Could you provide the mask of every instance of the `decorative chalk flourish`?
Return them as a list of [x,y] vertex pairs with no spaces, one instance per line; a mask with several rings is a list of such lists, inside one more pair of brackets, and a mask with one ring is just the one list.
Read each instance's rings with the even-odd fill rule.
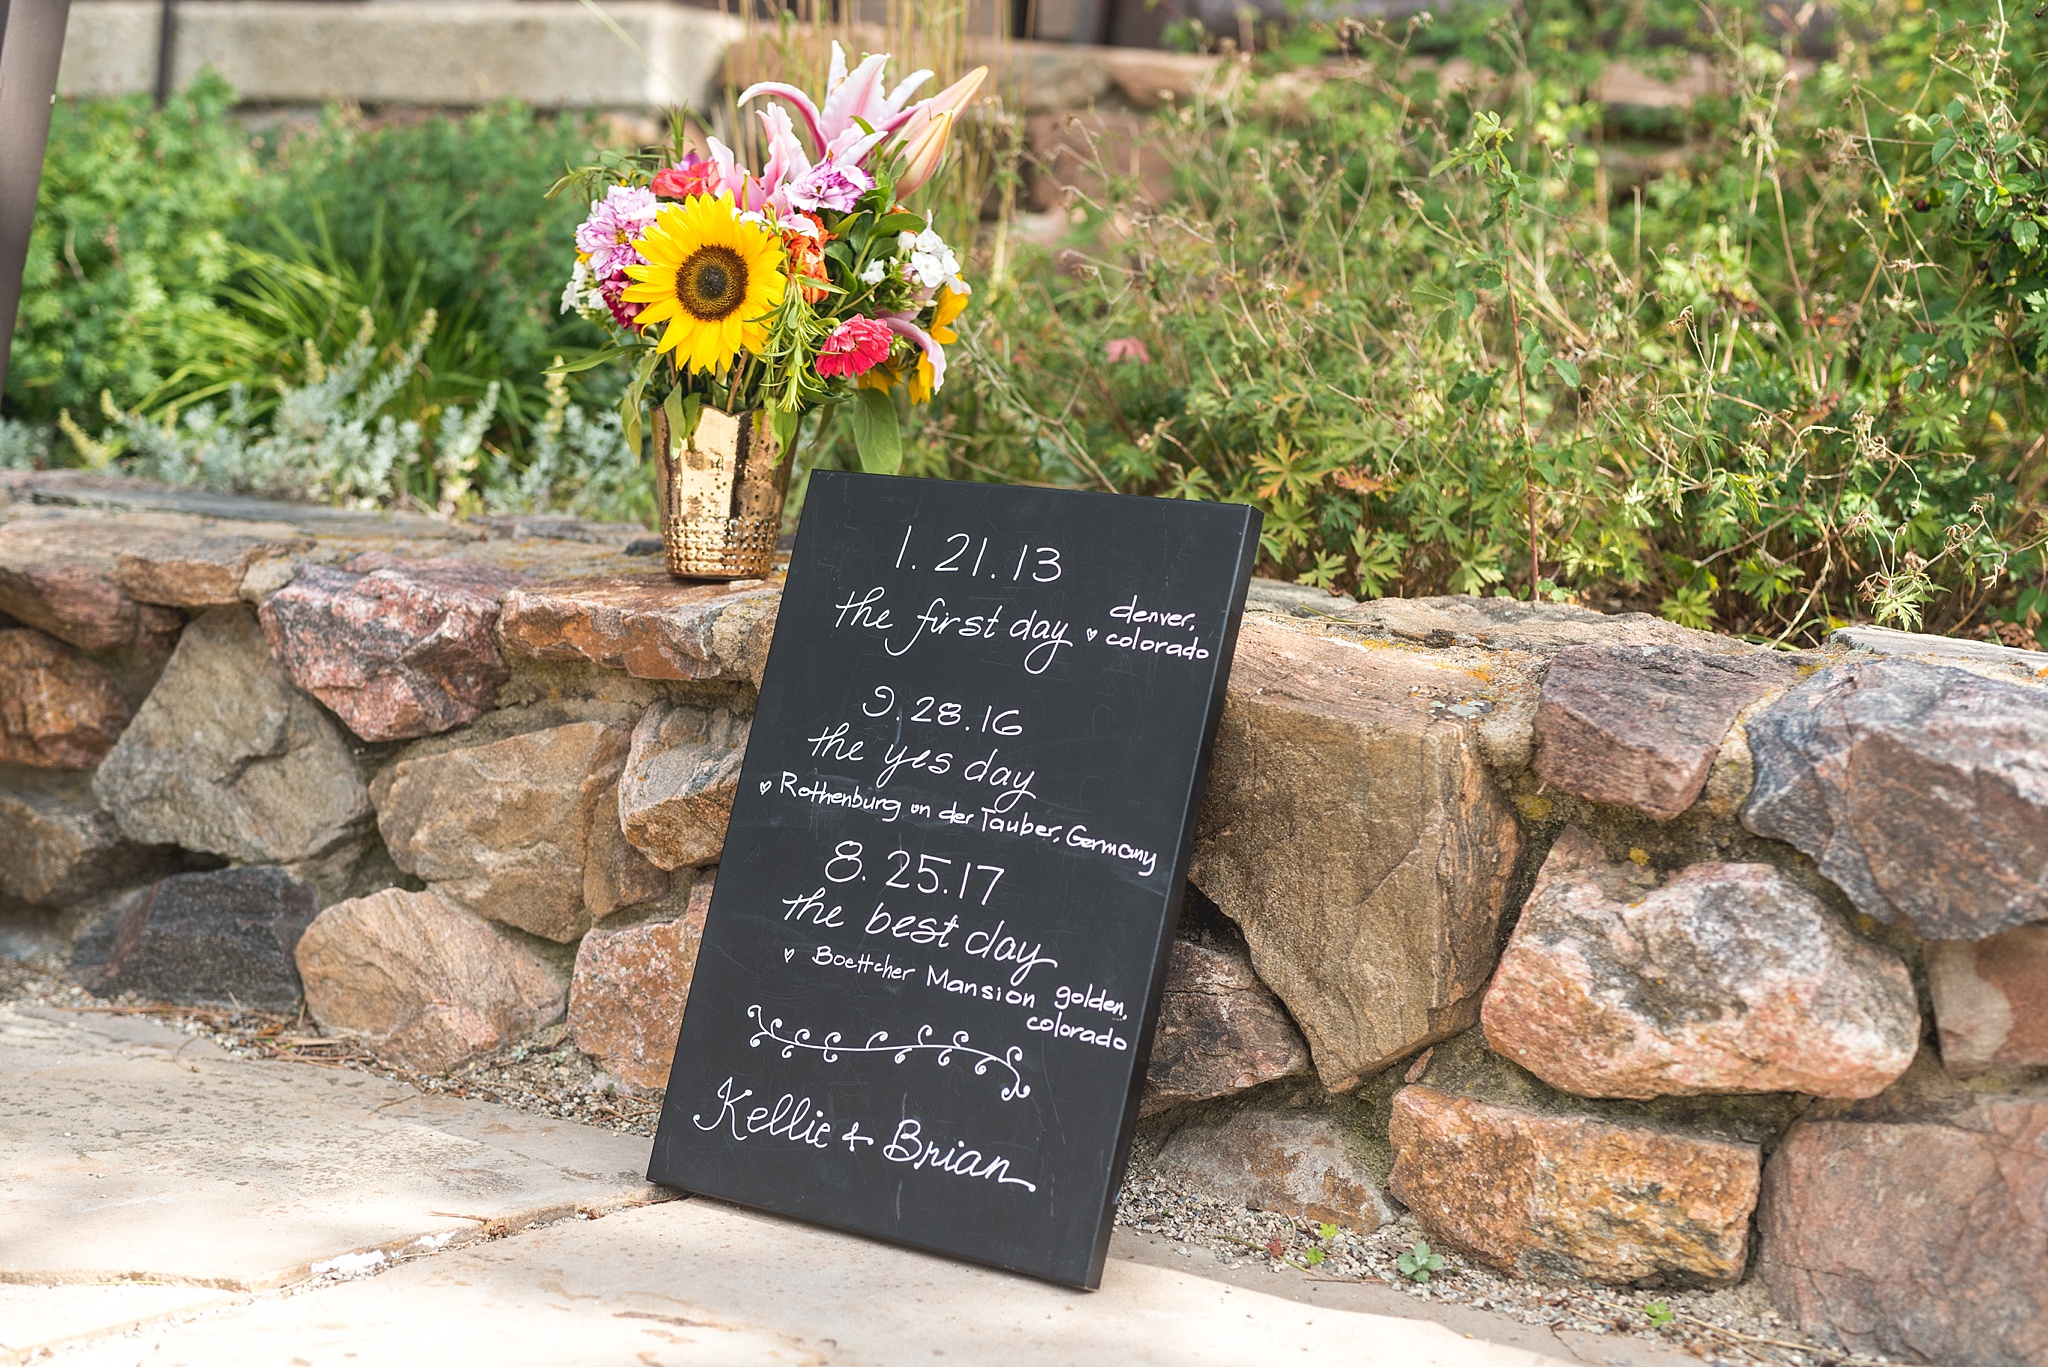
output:
[[1024,1057],[1022,1047],[1012,1045],[1000,1056],[971,1047],[968,1031],[956,1031],[948,1042],[932,1040],[933,1027],[921,1025],[913,1042],[891,1045],[887,1031],[874,1032],[863,1045],[845,1044],[839,1031],[828,1033],[820,1040],[812,1040],[810,1031],[802,1028],[787,1035],[780,1033],[785,1025],[780,1017],[763,1024],[761,1007],[757,1004],[749,1006],[747,1014],[759,1027],[748,1043],[757,1048],[764,1038],[781,1045],[781,1057],[788,1060],[799,1049],[817,1053],[823,1063],[836,1063],[844,1053],[890,1053],[893,1063],[902,1064],[911,1054],[923,1051],[935,1052],[937,1065],[945,1067],[956,1052],[977,1060],[973,1070],[976,1076],[986,1075],[992,1065],[1007,1070],[1013,1082],[1001,1091],[1001,1100],[1013,1100],[1029,1095],[1031,1087],[1023,1082],[1016,1064]]

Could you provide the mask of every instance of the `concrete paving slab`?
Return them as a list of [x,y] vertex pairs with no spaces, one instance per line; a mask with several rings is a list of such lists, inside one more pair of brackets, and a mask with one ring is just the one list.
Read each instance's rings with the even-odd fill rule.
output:
[[0,1284],[0,1363],[8,1367],[31,1360],[42,1348],[123,1330],[171,1315],[227,1302],[229,1293],[194,1287],[133,1284],[97,1286],[36,1287]]
[[554,1226],[403,1265],[381,1276],[250,1304],[89,1346],[61,1361],[102,1367],[230,1367],[292,1363],[313,1367],[355,1367],[368,1362],[431,1361],[439,1367],[643,1363],[653,1367],[747,1363],[812,1363],[843,1367],[937,1361],[1027,1367],[1235,1364],[1340,1359],[1364,1367],[1556,1367],[1553,1357],[1467,1338],[1439,1325],[1303,1304],[1166,1268],[1113,1260],[1099,1292],[1077,1292],[759,1215],[699,1198]]
[[7,1079],[7,1106],[0,1111],[0,1283],[83,1284],[138,1280],[242,1290],[280,1286],[311,1276],[316,1264],[365,1250],[448,1246],[583,1210],[603,1213],[668,1196],[643,1181],[648,1141],[466,1101],[419,1096],[407,1087],[362,1073],[231,1058],[209,1043],[143,1018],[0,1006],[0,1076]]

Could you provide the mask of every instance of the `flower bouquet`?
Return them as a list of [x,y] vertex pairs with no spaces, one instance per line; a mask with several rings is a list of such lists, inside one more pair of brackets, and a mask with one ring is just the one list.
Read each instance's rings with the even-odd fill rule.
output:
[[774,547],[796,434],[806,413],[839,402],[853,403],[853,432],[863,468],[891,473],[900,466],[901,446],[892,391],[901,385],[911,403],[926,402],[945,382],[947,343],[971,293],[956,256],[925,216],[902,204],[938,170],[952,126],[987,74],[984,66],[923,101],[911,98],[934,74],[921,69],[889,88],[886,54],[869,55],[851,71],[835,42],[822,107],[796,86],[766,81],[741,92],[741,106],[765,96],[766,164],[757,175],[714,137],[701,153],[676,146],[571,172],[550,193],[573,187],[591,197],[591,212],[575,233],[576,259],[561,303],[611,331],[612,345],[561,370],[583,369],[624,358],[632,368],[621,406],[628,446],[638,450],[643,406],[652,410],[664,532],[672,572],[692,577],[733,578],[765,574]]

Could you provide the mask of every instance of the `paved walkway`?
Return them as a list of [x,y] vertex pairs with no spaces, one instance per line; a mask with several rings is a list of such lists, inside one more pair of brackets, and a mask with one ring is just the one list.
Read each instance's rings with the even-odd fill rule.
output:
[[0,1067],[9,1103],[0,1117],[0,1363],[22,1362],[48,1348],[59,1363],[206,1367],[380,1364],[732,1364],[745,1363],[1236,1364],[1326,1358],[1394,1367],[1540,1367],[1563,1359],[1639,1367],[1686,1360],[1631,1341],[1578,1345],[1475,1311],[1451,1326],[1367,1311],[1420,1308],[1384,1288],[1288,1286],[1295,1300],[1265,1293],[1251,1276],[1198,1276],[1176,1246],[1119,1234],[1101,1291],[1081,1294],[697,1199],[672,1200],[640,1178],[647,1141],[476,1103],[430,1098],[365,1074],[238,1059],[147,1019],[0,1006]]

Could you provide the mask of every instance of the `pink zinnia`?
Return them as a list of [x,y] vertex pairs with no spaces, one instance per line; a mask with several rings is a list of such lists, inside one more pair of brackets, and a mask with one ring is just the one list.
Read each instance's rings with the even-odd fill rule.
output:
[[825,340],[815,364],[818,374],[826,378],[860,375],[885,360],[892,344],[893,333],[886,323],[871,318],[856,316],[845,321]]

